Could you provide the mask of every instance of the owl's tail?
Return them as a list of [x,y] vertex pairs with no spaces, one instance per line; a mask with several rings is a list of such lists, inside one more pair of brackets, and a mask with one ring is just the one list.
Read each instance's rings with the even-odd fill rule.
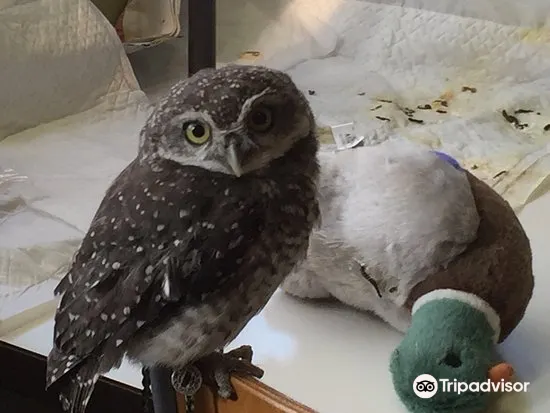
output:
[[52,350],[48,358],[47,387],[56,382],[55,388],[59,390],[59,398],[63,410],[68,413],[85,413],[86,407],[89,401],[99,376],[98,372],[99,362],[95,357],[91,357],[78,361],[74,357],[68,356],[56,350]]

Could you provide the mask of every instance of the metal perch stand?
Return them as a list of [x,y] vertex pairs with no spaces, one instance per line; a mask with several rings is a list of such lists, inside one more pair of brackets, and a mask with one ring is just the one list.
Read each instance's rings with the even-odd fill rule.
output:
[[[143,371],[144,377],[144,388],[149,380],[152,403],[153,412],[149,412],[151,403],[146,400],[146,413],[178,413],[176,394],[171,382],[171,377],[172,371],[164,367],[155,367]],[[145,376],[149,376],[147,381]]]
[[[180,19],[184,37],[187,41],[188,75],[192,75],[201,69],[216,66],[216,0],[182,0],[182,5]],[[143,369],[143,376],[145,413],[178,413],[176,393],[172,384],[172,370],[162,367],[155,367],[150,369]],[[186,395],[186,413],[193,413],[194,409],[193,395]],[[195,372],[191,372],[193,376],[197,377]],[[200,385],[195,379],[194,384]]]

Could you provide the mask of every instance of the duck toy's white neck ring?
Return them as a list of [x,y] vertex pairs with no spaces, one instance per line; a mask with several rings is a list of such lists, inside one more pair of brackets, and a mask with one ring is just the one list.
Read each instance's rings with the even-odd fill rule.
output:
[[430,302],[443,299],[451,299],[456,300],[468,305],[484,314],[489,324],[492,328],[494,332],[493,339],[496,344],[500,337],[501,330],[500,323],[500,318],[496,311],[484,300],[474,294],[452,289],[437,289],[425,294],[415,301],[411,312],[414,317],[415,312],[424,305]]

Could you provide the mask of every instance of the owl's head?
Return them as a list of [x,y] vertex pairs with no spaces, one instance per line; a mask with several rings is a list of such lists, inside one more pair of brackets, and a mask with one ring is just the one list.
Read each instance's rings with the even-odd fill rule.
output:
[[302,139],[314,139],[315,122],[307,100],[298,89],[289,76],[279,71],[257,66],[243,66],[234,65],[216,69],[206,69],[175,85],[152,113],[141,133],[141,156],[154,156],[172,160],[183,165],[194,165],[213,171],[240,176],[263,168],[284,155]]

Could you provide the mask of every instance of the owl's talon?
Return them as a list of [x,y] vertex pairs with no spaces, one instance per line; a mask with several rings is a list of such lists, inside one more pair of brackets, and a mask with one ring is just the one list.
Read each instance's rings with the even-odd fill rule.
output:
[[263,377],[264,371],[251,363],[253,352],[251,346],[242,346],[226,353],[213,353],[199,360],[195,363],[196,367],[201,371],[204,384],[211,388],[213,392],[223,399],[235,400],[239,399],[230,379],[233,375],[243,377],[247,377],[251,376],[259,379]]
[[238,359],[244,360],[250,363],[252,362],[253,352],[252,347],[249,345],[243,345],[226,353],[225,352],[226,356]]

